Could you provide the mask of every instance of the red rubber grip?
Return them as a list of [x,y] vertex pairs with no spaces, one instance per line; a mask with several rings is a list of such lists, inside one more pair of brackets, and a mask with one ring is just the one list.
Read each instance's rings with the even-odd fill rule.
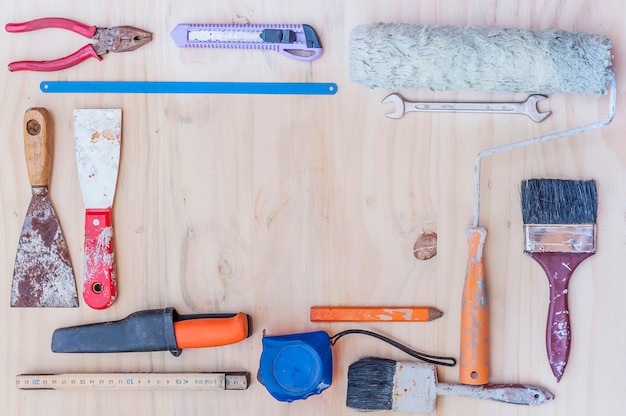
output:
[[26,32],[49,28],[56,28],[68,30],[89,38],[91,38],[97,31],[97,26],[88,26],[70,19],[62,18],[52,18],[42,18],[20,23],[10,23],[6,24],[5,29],[7,32],[14,33]]
[[113,234],[111,215],[111,208],[105,209],[87,209],[85,219],[84,264],[84,271],[83,298],[90,307],[96,309],[103,309],[109,307],[115,300],[117,294],[116,287],[116,278],[114,257]]
[[102,57],[98,55],[91,45],[85,45],[84,47],[66,57],[48,61],[20,61],[11,63],[8,65],[8,69],[13,72],[26,70],[44,72],[49,72],[66,69],[78,64],[90,58],[95,58],[102,61]]

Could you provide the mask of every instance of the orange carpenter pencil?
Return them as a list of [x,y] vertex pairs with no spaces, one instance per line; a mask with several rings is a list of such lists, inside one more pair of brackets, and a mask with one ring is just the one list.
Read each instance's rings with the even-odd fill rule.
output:
[[314,306],[310,308],[310,320],[313,322],[425,322],[434,320],[442,316],[443,312],[431,307],[366,307],[360,306],[346,307]]

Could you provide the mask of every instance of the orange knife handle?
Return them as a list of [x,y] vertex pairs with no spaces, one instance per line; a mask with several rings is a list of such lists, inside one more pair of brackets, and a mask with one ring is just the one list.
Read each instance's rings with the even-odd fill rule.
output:
[[191,348],[199,348],[221,346],[236,343],[245,339],[250,335],[248,315],[241,312],[235,315],[223,317],[212,317],[185,319],[174,322],[174,329],[177,347],[180,349]]
[[30,108],[25,112],[23,122],[24,147],[25,153],[28,176],[32,187],[44,187],[48,186],[51,173],[51,162],[52,140],[48,111],[44,108]]
[[469,248],[468,263],[462,298],[461,331],[460,342],[461,346],[460,353],[460,382],[464,384],[477,385],[487,384],[489,380],[489,330],[488,301],[484,271],[483,256],[484,245],[487,233],[486,229],[482,227],[468,227],[466,233]]
[[116,289],[116,278],[114,258],[113,233],[111,215],[111,207],[102,209],[86,209],[85,222],[84,261],[84,274],[83,297],[87,305],[94,309],[104,309],[110,306],[115,300],[117,294]]

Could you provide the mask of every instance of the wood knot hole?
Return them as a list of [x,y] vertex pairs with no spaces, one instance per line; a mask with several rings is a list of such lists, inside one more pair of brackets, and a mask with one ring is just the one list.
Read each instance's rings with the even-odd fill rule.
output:
[[425,260],[429,259],[433,257],[437,254],[437,234],[432,232],[425,232],[420,235],[416,242],[414,246],[414,256],[419,260]]

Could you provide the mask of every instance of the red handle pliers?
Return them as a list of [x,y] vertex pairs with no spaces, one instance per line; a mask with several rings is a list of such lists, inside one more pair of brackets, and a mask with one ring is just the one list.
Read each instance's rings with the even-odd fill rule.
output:
[[102,55],[111,52],[122,52],[134,50],[144,45],[152,40],[152,33],[130,26],[121,26],[109,28],[101,28],[94,26],[88,26],[72,20],[63,18],[42,18],[22,23],[10,23],[5,26],[6,31],[12,33],[25,32],[49,28],[56,28],[68,30],[97,41],[96,43],[86,45],[77,51],[63,58],[49,61],[22,61],[10,63],[8,67],[10,71],[30,70],[35,71],[55,71],[69,68],[89,58],[95,58],[102,61]]

